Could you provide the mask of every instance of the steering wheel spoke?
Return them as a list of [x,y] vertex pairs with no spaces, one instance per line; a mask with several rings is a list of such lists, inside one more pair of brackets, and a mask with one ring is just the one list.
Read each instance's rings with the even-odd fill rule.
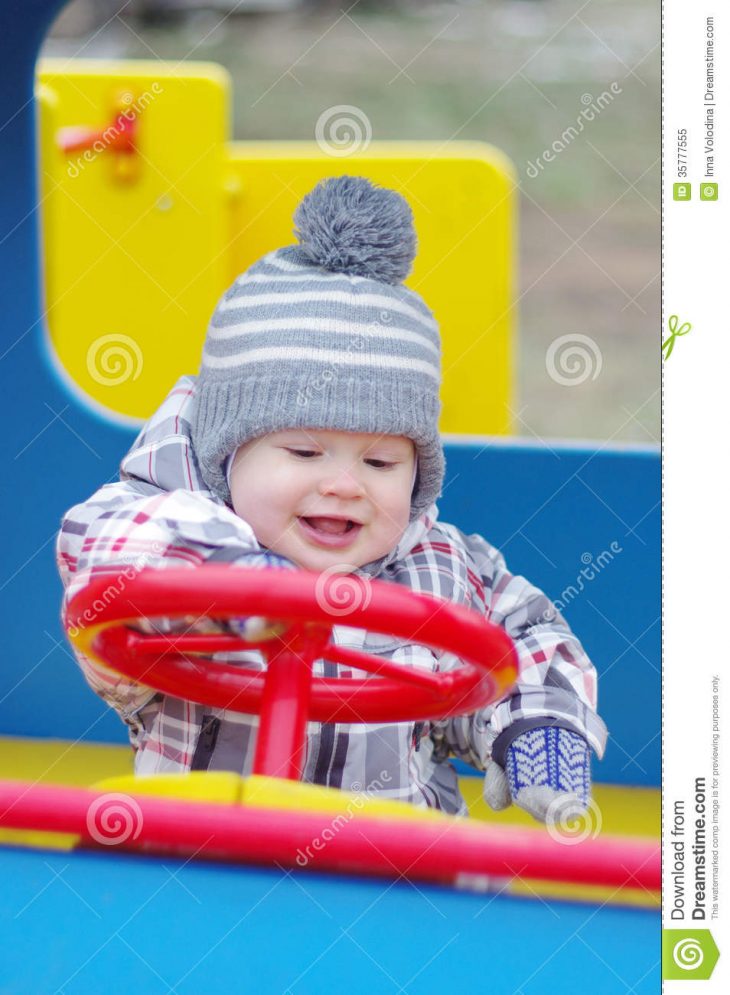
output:
[[128,629],[127,645],[130,652],[145,656],[160,656],[169,653],[210,655],[214,653],[229,652],[239,652],[247,650],[265,650],[271,648],[272,644],[284,639],[287,633],[270,638],[249,641],[237,634],[217,633],[203,634],[189,633],[149,635]]
[[392,663],[386,660],[350,648],[329,644],[324,657],[327,661],[357,669],[383,677],[389,677],[398,683],[414,685],[437,692],[444,689],[443,675],[439,675],[420,669]]

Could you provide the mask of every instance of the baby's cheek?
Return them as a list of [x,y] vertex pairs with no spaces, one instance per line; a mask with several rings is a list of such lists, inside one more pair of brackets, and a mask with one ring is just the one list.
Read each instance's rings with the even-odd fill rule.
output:
[[394,528],[400,528],[400,534],[408,527],[411,507],[410,494],[406,496],[401,498],[395,507],[391,510],[390,519],[394,524]]
[[261,505],[252,500],[250,493],[244,498],[236,500],[234,496],[233,508],[238,517],[247,523],[253,531],[257,541],[261,544],[269,545],[266,541],[267,530],[265,517],[261,515]]
[[291,551],[297,547],[297,525],[291,516],[269,514],[259,530],[254,529],[257,539],[273,551],[291,557]]

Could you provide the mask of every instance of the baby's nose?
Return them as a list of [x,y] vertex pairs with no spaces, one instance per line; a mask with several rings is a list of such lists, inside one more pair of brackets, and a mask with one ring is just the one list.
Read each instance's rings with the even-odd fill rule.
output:
[[352,467],[343,467],[324,474],[321,479],[319,487],[320,493],[325,494],[331,493],[349,497],[362,495],[363,491],[363,486],[358,476],[357,469]]

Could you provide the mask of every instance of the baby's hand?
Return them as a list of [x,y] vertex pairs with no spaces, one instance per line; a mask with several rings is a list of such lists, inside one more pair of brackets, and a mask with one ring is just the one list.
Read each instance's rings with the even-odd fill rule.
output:
[[489,805],[496,811],[506,808],[513,801],[539,821],[554,823],[571,821],[585,811],[590,799],[590,749],[582,736],[564,728],[541,726],[520,734],[507,748],[504,769],[494,761],[489,762],[485,775],[484,796]]
[[[257,616],[246,617],[229,619],[227,623],[230,631],[251,642],[256,642],[270,639],[282,634],[287,630],[289,623]],[[249,553],[233,566],[259,569],[272,567],[296,570],[296,565],[286,558],[268,550],[262,550],[255,552]]]
[[229,620],[228,625],[233,632],[250,642],[255,642],[267,640],[283,634],[289,628],[289,623],[255,616],[244,618],[234,618]]

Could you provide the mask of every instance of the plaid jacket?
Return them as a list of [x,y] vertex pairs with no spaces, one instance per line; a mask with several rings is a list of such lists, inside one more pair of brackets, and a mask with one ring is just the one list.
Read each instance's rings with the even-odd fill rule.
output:
[[[522,731],[549,722],[576,731],[602,756],[607,733],[596,711],[596,672],[582,647],[547,597],[524,578],[510,574],[500,553],[478,534],[466,536],[454,526],[438,521],[436,504],[408,527],[397,547],[388,556],[355,571],[472,608],[503,627],[515,642],[520,662],[520,680],[506,699],[475,713],[438,722],[357,725],[309,723],[305,781],[402,800],[463,815],[465,807],[449,757],[455,755],[482,770],[491,759],[502,761],[507,745]],[[295,566],[259,545],[250,526],[203,486],[190,439],[189,415],[195,388],[195,377],[182,376],[122,461],[119,482],[107,484],[64,516],[57,542],[57,563],[65,589],[64,605],[93,578],[103,575],[118,586],[142,566],[165,568],[224,562],[236,567]],[[74,650],[88,684],[116,711],[129,728],[137,775],[203,769],[251,772],[257,718],[173,698],[121,678]],[[408,665],[441,671],[459,663],[452,656],[345,626],[334,626],[333,641]],[[363,674],[318,661],[314,673],[357,677]],[[216,659],[241,659],[264,666],[258,652],[217,655]],[[142,627],[170,631],[170,620],[154,619]]]

